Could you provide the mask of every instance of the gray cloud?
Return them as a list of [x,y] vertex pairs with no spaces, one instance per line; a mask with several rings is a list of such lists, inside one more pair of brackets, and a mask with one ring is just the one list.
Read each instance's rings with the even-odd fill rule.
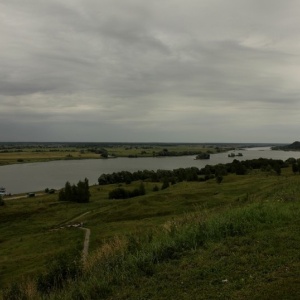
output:
[[201,142],[218,141],[289,142],[296,139],[298,99],[300,90],[299,45],[300,26],[298,20],[300,5],[297,1],[280,1],[210,0],[194,1],[168,0],[143,3],[137,0],[84,0],[61,1],[11,0],[0,4],[0,32],[1,36],[0,59],[0,140],[43,140],[146,141]]

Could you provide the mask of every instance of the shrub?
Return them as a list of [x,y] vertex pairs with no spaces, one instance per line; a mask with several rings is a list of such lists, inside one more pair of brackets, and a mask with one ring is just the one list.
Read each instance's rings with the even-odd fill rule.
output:
[[157,185],[156,184],[153,188],[154,193],[155,192],[160,190],[159,189]]
[[127,190],[126,190],[123,188],[119,187],[109,192],[109,199],[124,199],[145,195],[146,191],[143,183],[141,183],[139,187],[131,191]]
[[23,288],[20,284],[16,283],[14,283],[9,286],[9,287],[4,290],[3,295],[3,299],[18,300],[26,300],[28,299],[25,293]]
[[218,175],[217,177],[216,175],[216,181],[219,185],[223,180],[223,176],[222,175]]
[[109,192],[109,197],[107,198],[112,199],[124,199],[129,198],[128,192],[123,188],[119,188],[121,187],[117,188]]
[[65,253],[58,256],[52,261],[48,264],[47,272],[39,275],[37,279],[37,288],[40,293],[44,294],[48,294],[54,289],[60,289],[64,287],[68,280],[74,280],[82,274],[82,266],[79,254],[75,256]]
[[4,206],[5,204],[4,200],[3,199],[1,194],[0,197],[0,206]]
[[164,179],[161,189],[162,190],[163,190],[169,187],[169,183],[168,179]]

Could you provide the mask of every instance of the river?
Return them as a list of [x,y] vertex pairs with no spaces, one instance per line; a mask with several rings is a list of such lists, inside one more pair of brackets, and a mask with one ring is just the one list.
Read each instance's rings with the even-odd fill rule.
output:
[[244,160],[258,158],[269,158],[286,160],[291,157],[300,158],[300,152],[288,151],[273,151],[266,147],[259,148],[251,148],[234,152],[237,153],[242,153],[243,157],[236,157],[232,158],[228,157],[228,153],[223,153],[213,154],[209,160],[195,160],[195,156],[147,158],[127,158],[105,159],[73,160],[54,161],[50,162],[9,165],[0,167],[0,186],[6,187],[6,193],[16,194],[37,191],[41,191],[47,188],[51,188],[58,189],[64,186],[67,180],[71,183],[75,183],[88,177],[90,185],[96,184],[99,176],[104,173],[111,173],[126,170],[131,172],[139,170],[149,170],[166,169],[170,170],[182,167],[184,168],[193,166],[201,168],[208,164],[212,165],[231,162],[235,159]]

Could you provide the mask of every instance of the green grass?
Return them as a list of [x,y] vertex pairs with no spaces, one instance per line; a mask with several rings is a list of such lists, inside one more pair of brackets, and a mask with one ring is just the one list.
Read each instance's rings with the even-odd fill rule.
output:
[[77,149],[73,151],[67,150],[66,149],[59,151],[52,152],[51,149],[45,150],[40,150],[40,152],[36,152],[31,149],[24,149],[23,152],[18,152],[0,153],[0,166],[3,165],[23,163],[42,162],[57,160],[74,159],[95,159],[100,158],[99,154],[88,152],[82,153]]
[[135,146],[118,146],[106,147],[106,149],[110,155],[114,155],[118,157],[128,157],[129,155],[133,156],[144,157],[151,157],[156,154],[166,149],[170,152],[174,152],[181,153],[186,151],[201,152],[205,152],[209,151],[211,153],[217,153],[216,147],[212,146],[194,145],[179,145],[173,144],[175,145],[161,145],[163,146],[156,145],[152,145],[147,147]]
[[[0,166],[3,165],[24,163],[41,162],[57,160],[76,159],[98,159],[102,156],[91,151],[90,151],[88,146],[83,145],[82,148],[74,147],[48,147],[40,148],[28,147],[7,149],[6,152],[0,151]],[[217,151],[216,146],[190,145],[175,145],[161,146],[153,144],[153,145],[146,147],[147,148],[137,145],[126,145],[110,146],[104,147],[107,151],[109,155],[120,157],[136,156],[139,157],[152,157],[153,153],[157,153],[167,149],[170,151],[179,152],[189,151],[198,152],[200,151],[205,152],[216,153]]]
[[[217,215],[210,217],[195,214],[187,215],[181,220],[171,222],[166,230],[151,232],[141,235],[132,235],[121,241],[112,241],[109,250],[106,244],[101,252],[96,254],[91,259],[91,265],[79,282],[62,291],[52,294],[51,299],[95,299],[96,295],[111,299],[267,299],[271,296],[277,299],[298,299],[299,293],[299,248],[300,242],[299,231],[299,206],[292,203],[274,203],[253,203],[241,208],[236,208],[227,212],[221,216]],[[279,285],[283,290],[275,289]],[[292,285],[288,290],[285,285]]]
[[[52,299],[135,299],[299,299],[300,235],[300,176],[293,175],[290,169],[284,169],[281,176],[258,172],[244,176],[228,175],[220,185],[214,180],[203,182],[184,182],[171,186],[164,191],[152,192],[155,183],[145,182],[147,195],[125,200],[108,200],[108,192],[118,185],[91,187],[91,202],[86,204],[64,203],[57,202],[57,195],[50,195],[29,199],[7,201],[5,207],[0,207],[0,285],[4,288],[7,284],[20,281],[24,277],[47,271],[46,262],[63,253],[67,253],[82,248],[84,232],[77,229],[69,229],[51,230],[69,223],[82,222],[91,230],[90,256],[86,266],[76,282],[71,283],[62,290],[55,290],[48,296]],[[139,181],[123,187],[130,189],[138,187]],[[35,292],[31,292],[31,299],[40,298]],[[34,281],[30,281],[31,290],[35,291]],[[28,285],[22,290],[29,291]]]

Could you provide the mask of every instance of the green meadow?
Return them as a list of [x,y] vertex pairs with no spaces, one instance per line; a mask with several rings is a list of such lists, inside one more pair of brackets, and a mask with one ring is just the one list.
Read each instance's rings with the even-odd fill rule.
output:
[[[226,175],[220,184],[214,179],[202,182],[180,182],[161,191],[161,183],[144,182],[147,194],[124,200],[108,200],[108,193],[121,184],[90,186],[91,197],[89,203],[59,202],[57,194],[11,200],[4,200],[5,205],[0,207],[0,284],[3,299],[300,299],[300,175],[293,173],[290,167],[282,169],[281,176],[271,171],[253,171],[246,175]],[[79,258],[83,247],[85,231],[68,226],[79,222],[91,230],[88,260],[83,263]],[[120,185],[127,189],[135,189],[141,182]],[[153,191],[155,184],[159,187],[159,191]]]
[[168,155],[172,156],[181,155],[191,155],[198,154],[202,152],[215,153],[223,150],[213,145],[190,144],[186,145],[182,144],[158,144],[152,143],[138,145],[140,144],[112,144],[106,143],[102,144],[92,143],[64,143],[60,144],[50,143],[45,143],[41,145],[37,143],[29,144],[30,145],[25,144],[5,146],[0,147],[0,166],[3,165],[24,163],[43,162],[57,160],[97,159],[109,157],[150,157],[162,155]]

